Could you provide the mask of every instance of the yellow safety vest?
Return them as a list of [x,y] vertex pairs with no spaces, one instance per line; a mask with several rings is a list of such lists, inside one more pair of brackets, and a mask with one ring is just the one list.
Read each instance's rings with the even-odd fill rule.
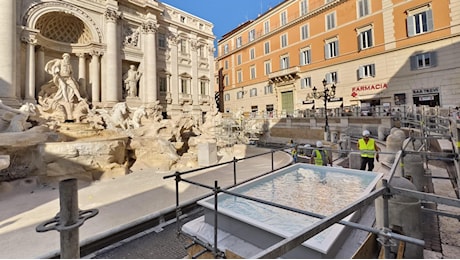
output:
[[[316,155],[314,159],[315,159],[315,165],[321,166],[325,165],[323,163],[323,159],[321,154],[319,150],[315,150]],[[324,150],[324,153],[327,158],[327,152],[328,151]]]
[[359,149],[361,152],[361,157],[375,158],[374,157],[375,153],[375,140],[370,138],[369,139],[366,145],[365,140],[361,138],[361,139],[358,140]]

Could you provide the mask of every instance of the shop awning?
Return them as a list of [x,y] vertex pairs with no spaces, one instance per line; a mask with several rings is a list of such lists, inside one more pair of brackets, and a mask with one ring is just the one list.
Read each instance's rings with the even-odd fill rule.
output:
[[[328,102],[327,104],[327,108],[329,109],[333,109],[341,107],[343,107],[343,101],[335,101],[333,102]],[[316,101],[316,105],[315,108],[324,108],[324,101],[322,100],[318,101]]]
[[303,101],[302,104],[302,109],[313,109],[315,107],[315,103],[312,99],[312,101]]

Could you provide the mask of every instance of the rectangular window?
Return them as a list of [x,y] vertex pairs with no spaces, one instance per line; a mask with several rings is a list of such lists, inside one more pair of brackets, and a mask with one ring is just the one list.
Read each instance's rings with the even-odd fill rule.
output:
[[413,36],[421,34],[428,32],[433,31],[433,23],[432,10],[427,6],[423,7],[413,11],[408,12],[407,22],[407,26],[408,36]]
[[256,70],[255,66],[251,66],[250,69],[250,75],[251,79],[255,79],[256,77]]
[[237,71],[237,79],[238,81],[236,82],[241,83],[243,79],[242,78],[243,74],[242,76],[242,71],[240,70],[241,71]]
[[167,92],[167,81],[166,77],[159,77],[159,91],[165,93]]
[[253,49],[250,49],[250,58],[251,60],[255,59],[255,48],[251,48]]
[[228,93],[224,95],[224,101],[230,101],[230,93],[229,95]]
[[161,33],[159,33],[158,38],[158,44],[160,48],[164,48],[168,47],[166,45],[166,38],[165,34]]
[[415,55],[410,57],[411,66],[411,70],[423,69],[428,68],[435,67],[436,65],[436,52],[429,52],[427,53],[423,53]]
[[336,57],[339,55],[338,42],[337,38],[330,40],[326,42],[325,49],[325,58],[328,59]]
[[287,24],[287,11],[285,11],[281,13],[280,21],[282,27],[283,26]]
[[369,48],[373,46],[373,37],[372,28],[359,32],[358,39],[358,44],[359,50],[361,50]]
[[228,44],[226,44],[223,46],[224,52],[224,54],[227,54],[229,52],[229,48]]
[[225,75],[224,82],[225,80],[225,86],[229,86],[229,79],[228,75]]
[[338,82],[338,73],[336,72],[331,72],[326,74],[325,78],[327,82],[327,84],[334,84]]
[[236,43],[236,47],[238,48],[242,46],[242,38],[240,35],[238,38],[237,36]]
[[362,17],[366,16],[370,14],[370,11],[369,0],[358,0],[358,17]]
[[206,54],[205,47],[204,45],[200,45],[197,50],[198,52],[198,56],[201,58],[206,58]]
[[335,28],[336,26],[335,16],[335,12],[331,13],[326,16],[326,30],[330,30]]
[[281,69],[285,69],[289,68],[289,57],[287,56],[283,56],[282,58],[281,56],[280,63],[281,63],[280,66]]
[[264,65],[265,69],[265,75],[269,75],[271,72],[271,63],[272,62],[268,61],[264,63],[265,67]]
[[187,43],[185,39],[181,39],[180,42],[180,50],[182,54],[186,54],[187,52]]
[[302,16],[307,14],[308,12],[308,0],[301,0],[300,3],[300,15]]
[[203,80],[201,80],[200,83],[200,94],[203,95],[207,95],[207,81]]
[[303,89],[309,87],[311,87],[311,77],[304,77],[306,78],[302,78],[301,81],[301,88]]
[[244,95],[244,92],[242,91],[238,91],[237,94],[237,99],[242,99]]
[[181,93],[186,94],[188,94],[188,90],[187,81],[189,80],[182,78],[181,81]]
[[273,85],[269,84],[271,85],[266,85],[264,88],[264,93],[265,95],[270,94],[274,93],[273,92]]
[[224,63],[224,68],[227,69],[228,69],[229,65],[228,60],[225,60]]
[[253,29],[249,31],[248,34],[248,38],[250,42],[254,40],[255,40],[255,29]]
[[308,39],[309,35],[309,25],[307,24],[308,25],[303,25],[301,28],[301,39],[304,40]]
[[270,52],[270,42],[268,41],[264,43],[264,54],[269,54]]
[[237,65],[241,65],[242,63],[242,56],[243,55],[239,54],[237,56]]
[[269,21],[265,21],[264,24],[264,34],[268,34],[270,31],[270,23]]
[[254,88],[250,89],[250,97],[254,97],[257,96],[257,88]]
[[305,49],[302,49],[300,53],[300,62],[301,66],[306,65],[311,63],[311,49],[309,48]]
[[368,65],[360,66],[358,70],[358,80],[365,78],[374,77],[375,77],[375,64],[370,64]]
[[287,46],[287,34],[283,34],[282,36],[281,34],[281,47],[283,48]]

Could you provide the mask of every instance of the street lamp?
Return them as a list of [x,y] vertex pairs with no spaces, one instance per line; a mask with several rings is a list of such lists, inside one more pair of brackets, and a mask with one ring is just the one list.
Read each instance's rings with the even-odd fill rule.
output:
[[323,84],[324,89],[322,92],[318,92],[317,88],[314,86],[312,90],[313,92],[313,96],[315,99],[319,99],[323,98],[324,99],[325,117],[325,139],[326,141],[330,141],[330,136],[328,120],[327,105],[329,98],[331,98],[335,97],[336,86],[334,84],[330,87],[330,91],[327,86],[327,82],[324,78],[322,82]]

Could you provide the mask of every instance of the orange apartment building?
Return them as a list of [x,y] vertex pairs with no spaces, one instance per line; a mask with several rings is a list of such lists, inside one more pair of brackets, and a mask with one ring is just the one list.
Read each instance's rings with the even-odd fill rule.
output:
[[218,42],[217,70],[221,70],[223,112],[233,112],[237,111],[295,116],[312,109],[324,108],[324,99],[315,99],[312,95],[314,86],[320,93],[324,91],[323,78],[327,81],[327,88],[336,87],[335,97],[326,104],[328,109],[357,106],[364,110],[372,106],[393,107],[403,105],[423,105],[447,107],[460,107],[460,1],[456,0],[286,0],[258,17],[241,25],[225,35]]

